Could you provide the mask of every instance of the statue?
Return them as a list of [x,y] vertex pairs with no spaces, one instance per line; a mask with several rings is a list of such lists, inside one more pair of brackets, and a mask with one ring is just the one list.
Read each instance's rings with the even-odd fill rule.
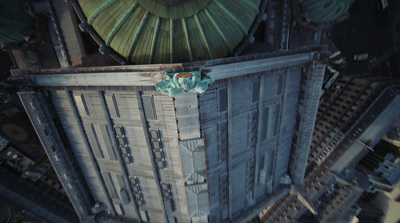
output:
[[214,80],[207,78],[201,78],[201,71],[194,71],[190,72],[176,73],[169,74],[171,73],[166,73],[166,79],[156,84],[156,89],[160,91],[165,94],[170,95],[168,96],[173,97],[184,92],[200,93],[198,94],[204,93],[208,89],[208,85],[214,82]]

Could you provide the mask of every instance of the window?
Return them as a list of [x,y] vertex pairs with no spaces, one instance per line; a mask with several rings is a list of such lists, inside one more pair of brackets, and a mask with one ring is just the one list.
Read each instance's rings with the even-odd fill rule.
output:
[[171,185],[167,183],[161,183],[161,188],[163,192],[168,192],[169,194],[171,186]]
[[120,191],[120,195],[122,200],[124,204],[128,204],[130,201],[130,200],[129,196],[127,192],[123,187]]
[[227,121],[222,121],[218,123],[218,142],[219,156],[219,161],[226,160],[228,156],[228,142]]
[[226,121],[222,121],[218,123],[218,131],[222,131],[227,129],[227,122]]
[[251,81],[251,103],[255,103],[258,102],[259,98],[259,91],[260,87],[259,84],[259,80],[257,79]]
[[219,157],[220,161],[225,160],[227,159],[228,155],[228,154],[227,150],[220,150],[219,153]]
[[118,137],[118,139],[117,137],[120,148],[126,147],[126,143],[127,145],[125,138],[126,137]]
[[227,89],[225,88],[221,88],[223,89],[218,89],[218,112],[221,113],[227,111]]
[[227,203],[228,201],[228,177],[227,173],[224,173],[220,175],[220,179],[219,184],[220,188],[220,203],[223,204]]
[[162,169],[166,167],[166,163],[164,159],[164,153],[162,147],[162,142],[160,137],[161,135],[159,130],[149,130],[149,134],[150,136],[153,149],[153,155],[154,161],[157,167],[157,168]]
[[124,136],[124,130],[122,126],[115,126],[114,128],[117,136]]
[[256,111],[252,111],[250,114],[250,119],[253,120],[257,120],[258,118],[258,112]]
[[117,191],[116,190],[114,184],[112,180],[111,174],[109,172],[105,172],[104,174],[103,172],[103,177],[106,187],[107,188],[109,193],[111,197],[111,198],[116,199],[118,199]]
[[105,94],[105,98],[107,106],[109,112],[111,117],[116,118],[120,118],[120,113],[117,104],[117,102],[115,94]]
[[143,194],[141,190],[140,183],[139,179],[136,177],[131,177],[130,180],[133,191],[134,197],[136,201],[137,205],[142,206],[144,205],[144,201]]
[[174,217],[168,217],[168,223],[178,223],[177,219]]
[[144,96],[146,95],[142,96],[142,100],[143,104],[144,112],[147,120],[156,120],[157,118],[154,102],[154,100],[153,96]]
[[265,140],[267,137],[268,122],[269,111],[269,107],[265,107],[264,109],[263,107],[262,117],[262,121],[261,136],[261,140]]
[[275,162],[275,150],[276,149],[270,151],[269,161],[268,174],[269,177],[272,177],[275,163],[274,160]]
[[111,160],[117,160],[116,156],[114,152],[113,147],[110,142],[110,135],[109,130],[107,125],[102,125],[100,126],[101,132],[101,136],[102,134],[103,141],[105,144],[106,149]]
[[158,169],[164,169],[165,166],[165,162],[161,160],[156,160],[156,164]]
[[155,157],[156,160],[161,160],[163,157],[163,153],[160,151],[156,151],[155,153],[154,151]]
[[276,104],[275,107],[275,117],[274,126],[273,135],[276,136],[278,132],[280,121],[281,106],[280,104]]
[[172,199],[171,186],[169,183],[161,183],[160,186],[162,187],[160,187],[162,194],[162,195],[164,199],[165,210],[168,215],[174,212],[175,211],[175,207]]
[[120,204],[114,204],[114,207],[116,211],[117,215],[124,215],[125,213],[122,205]]
[[126,137],[125,136],[125,132],[123,127],[121,126],[115,126],[114,129],[117,136],[117,141],[119,148],[119,150],[122,156],[124,162],[127,164],[133,163],[132,150],[128,145],[129,143]]
[[143,210],[139,210],[141,220],[144,222],[148,222],[149,220],[148,216],[147,211]]
[[75,102],[79,113],[82,116],[84,113],[86,116],[90,116],[90,113],[88,108],[87,105],[85,98],[83,94],[79,94],[81,95],[74,95]]
[[222,141],[227,141],[228,135],[228,133],[225,129],[224,131],[220,131],[219,134],[219,139],[222,143]]
[[248,140],[249,138],[248,145],[248,146],[254,149],[256,149],[255,148],[257,141],[257,136],[258,132],[257,128],[258,120],[258,113],[257,111],[253,111],[251,112],[250,113],[250,117],[249,124],[250,122],[249,129],[249,135]]
[[85,124],[86,129],[87,133],[87,136],[89,140],[89,142],[93,151],[93,152],[97,158],[104,158],[103,150],[102,150],[95,128],[93,124]]
[[153,149],[156,150],[160,150],[162,147],[160,142],[158,141],[152,141]]
[[247,178],[246,187],[247,191],[253,190],[252,189],[254,185],[255,168],[255,164],[254,159],[250,159],[252,160],[247,161],[246,167],[247,171]]
[[250,129],[257,129],[258,125],[258,121],[256,118],[255,120],[251,120],[250,125]]
[[150,135],[151,139],[156,139],[160,138],[159,133],[159,131],[157,130],[150,130]]
[[117,180],[120,187],[120,188],[124,188],[125,186],[123,176],[119,174],[118,176],[117,174]]
[[175,210],[174,204],[172,200],[173,199],[166,199],[164,200],[165,210],[167,214],[168,215],[172,214]]
[[133,160],[132,156],[128,155],[123,155],[122,157],[125,163],[128,164],[133,163]]
[[277,95],[281,95],[283,92],[284,79],[284,75],[282,74],[278,76],[277,79]]
[[135,193],[134,195],[136,200],[142,200],[141,193]]

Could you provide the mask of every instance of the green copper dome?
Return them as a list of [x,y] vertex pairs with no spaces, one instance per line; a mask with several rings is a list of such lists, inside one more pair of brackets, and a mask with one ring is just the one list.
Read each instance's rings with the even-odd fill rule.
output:
[[78,0],[80,6],[87,19],[87,23],[93,27],[100,37],[104,40],[105,44],[113,49],[128,61],[135,64],[158,63],[186,62],[225,57],[247,36],[248,31],[259,12],[260,0]]
[[26,29],[33,27],[33,19],[27,16],[24,12],[22,8],[23,0],[4,0],[6,1],[1,1],[0,6],[0,43],[18,43],[24,41],[23,34]]
[[301,4],[301,5],[303,12],[307,12],[311,14],[311,21],[315,23],[329,22],[337,19],[345,13],[350,7],[353,4],[354,0],[304,0]]

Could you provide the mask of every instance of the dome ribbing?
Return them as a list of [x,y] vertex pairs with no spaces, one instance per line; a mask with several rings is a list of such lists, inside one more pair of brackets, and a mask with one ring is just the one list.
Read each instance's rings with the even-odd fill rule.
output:
[[160,63],[186,62],[225,57],[247,36],[248,31],[258,13],[261,0],[164,0],[160,1],[154,0],[78,0],[79,4],[86,17],[87,21],[104,41],[106,45],[113,49],[128,61],[135,64]]

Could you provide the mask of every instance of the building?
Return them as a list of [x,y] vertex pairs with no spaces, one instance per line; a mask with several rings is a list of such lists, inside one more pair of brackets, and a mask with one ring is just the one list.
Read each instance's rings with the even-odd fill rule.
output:
[[[371,157],[376,158],[377,154],[372,152],[380,140],[388,133],[384,140],[395,142],[388,137],[395,137],[398,124],[398,113],[393,109],[398,106],[398,81],[392,79],[397,73],[398,56],[393,56],[397,52],[398,41],[392,39],[395,32],[393,27],[398,23],[397,15],[394,11],[398,8],[399,4],[389,1],[390,9],[377,11],[375,3],[363,4],[369,10],[365,18],[371,18],[371,8],[378,15],[387,15],[391,22],[376,26],[387,31],[383,36],[388,40],[383,43],[391,46],[386,47],[378,47],[378,41],[370,39],[370,45],[375,43],[379,50],[387,51],[378,58],[363,62],[357,61],[352,57],[359,52],[369,52],[370,48],[362,47],[357,35],[365,35],[356,31],[360,23],[354,23],[365,11],[364,7],[360,7],[361,2],[357,0],[348,13],[356,15],[324,33],[324,29],[330,25],[329,23],[316,25],[312,20],[312,15],[324,15],[322,7],[338,7],[340,3],[348,9],[352,1],[336,1],[337,5],[333,4],[326,4],[322,1],[303,1],[293,8],[293,16],[298,19],[292,23],[290,47],[304,43],[310,43],[320,38],[322,30],[322,42],[326,43],[329,51],[334,52],[342,51],[342,59],[329,62],[327,74],[325,78],[312,143],[308,157],[307,167],[304,183],[304,188],[295,188],[291,196],[286,196],[263,211],[254,221],[273,222],[351,222],[356,214],[361,216],[362,221],[381,218],[383,211],[370,211],[371,207],[364,204],[369,198],[368,192],[391,191],[397,175],[396,156],[382,156],[381,164],[371,161]],[[336,30],[340,35],[351,37],[339,44],[333,36],[331,40],[329,36],[336,35]],[[382,165],[374,171],[364,168],[372,165]],[[365,30],[371,30],[372,25],[364,20]],[[335,14],[326,14],[327,18],[342,19]],[[308,8],[311,13],[307,13],[304,5],[313,6]],[[343,28],[350,25],[354,31]],[[346,52],[358,47],[358,51]],[[294,35],[298,29],[301,36]],[[314,28],[307,32],[305,27]],[[339,47],[334,46],[333,40]]]
[[[11,106],[9,102],[7,106],[1,106],[0,117],[0,135],[0,169],[2,178],[0,182],[1,191],[0,193],[1,201],[0,205],[10,210],[3,213],[10,213],[9,220],[15,220],[19,219],[32,220],[42,219],[40,221],[51,222],[56,219],[59,222],[73,222],[78,220],[70,202],[40,143],[23,109],[19,110],[17,106]],[[13,99],[13,103],[19,102]]]
[[[91,207],[96,205],[118,219],[158,222],[203,222],[244,221],[249,220],[265,207],[290,191],[291,178],[295,184],[301,185],[305,170],[305,155],[311,142],[313,119],[316,113],[325,67],[314,63],[315,52],[304,52],[296,54],[259,55],[254,58],[231,58],[207,61],[200,66],[194,64],[178,65],[163,65],[163,71],[158,65],[87,68],[75,68],[62,74],[51,74],[52,70],[47,70],[25,77],[37,90],[19,93],[20,98],[73,205],[81,219],[87,219],[97,212]],[[215,81],[206,92],[200,95],[185,93],[172,98],[157,91],[154,86],[169,69],[174,72],[187,70],[203,70],[207,76]]]
[[[386,142],[387,138],[382,140],[374,147],[374,152],[371,151],[358,163],[357,168],[363,171],[369,175],[371,179],[376,185],[381,185],[378,187],[374,187],[372,193],[366,193],[355,203],[360,207],[361,211],[359,218],[363,220],[368,219],[380,219],[381,222],[399,221],[399,217],[394,210],[397,210],[399,198],[398,193],[398,186],[400,177],[399,164],[400,150],[398,144]],[[387,135],[394,134],[389,131]]]
[[[25,18],[23,24],[32,28],[29,37],[21,39],[18,35],[26,29],[19,29],[2,46],[9,51],[16,66],[11,71],[13,79],[27,84],[18,94],[55,172],[81,221],[194,222],[247,222],[262,211],[269,213],[286,200],[294,198],[317,212],[308,195],[310,170],[326,158],[326,147],[318,148],[313,140],[320,129],[313,133],[315,121],[321,119],[318,109],[326,66],[319,48],[313,48],[275,53],[265,53],[277,50],[295,49],[304,44],[319,45],[323,31],[307,32],[312,40],[301,40],[291,33],[291,14],[289,1],[265,0],[238,1],[214,0],[194,0],[146,1],[94,1],[86,0],[72,1],[51,0],[30,2],[22,9],[36,18]],[[353,1],[343,1],[346,5],[332,16],[317,9],[316,13],[331,20],[338,19]],[[176,95],[175,84],[186,90],[203,94],[187,93]],[[160,82],[168,86],[164,91],[174,97],[170,97],[156,90]],[[40,22],[47,21],[50,29],[44,29]],[[331,90],[328,101],[338,93]],[[337,9],[338,5],[333,5],[328,10]],[[338,133],[336,128],[328,137]],[[194,88],[186,88],[194,83]]]
[[276,222],[299,221],[303,219],[309,222],[310,211],[319,214],[310,218],[316,222],[331,222],[345,217],[344,213],[352,207],[365,191],[390,190],[387,184],[382,184],[381,180],[377,180],[376,175],[355,168],[361,160],[380,140],[391,128],[398,118],[399,97],[398,84],[372,80],[342,77],[330,89],[331,94],[321,100],[311,147],[304,184],[305,194],[311,205],[307,207],[297,196],[288,196],[269,208],[276,211],[266,211],[260,215],[262,222]]

